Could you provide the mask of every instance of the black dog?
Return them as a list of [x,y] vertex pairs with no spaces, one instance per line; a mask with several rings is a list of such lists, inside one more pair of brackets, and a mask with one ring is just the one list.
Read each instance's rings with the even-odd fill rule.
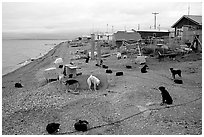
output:
[[100,60],[100,65],[103,65],[103,60]]
[[80,120],[74,124],[74,128],[78,131],[80,131],[84,132],[88,130],[88,125],[89,123],[85,120]]
[[127,70],[128,69],[131,69],[132,67],[133,66],[126,65]]
[[82,72],[78,73],[75,75],[78,76],[82,75]]
[[160,89],[162,97],[162,101],[161,105],[166,104],[170,105],[170,104],[174,103],[173,102],[172,98],[168,92],[165,88],[166,87],[161,86],[160,88],[159,86],[159,91]]
[[122,76],[123,74],[123,72],[116,72],[116,76]]
[[146,65],[144,65],[141,69],[141,73],[146,73],[147,71],[148,66]]
[[66,84],[64,85],[72,85],[76,83],[78,83],[78,81],[73,79],[69,80],[68,80],[62,83]]
[[59,65],[59,68],[63,68],[63,65]]
[[178,79],[176,79],[173,81],[177,84],[183,84],[183,81]]
[[47,125],[46,129],[49,134],[53,134],[58,132],[59,130],[59,128],[60,124],[58,123],[51,123]]
[[108,69],[107,68],[106,73],[107,73],[111,74],[112,72],[112,70]]
[[181,70],[175,70],[172,68],[170,68],[170,70],[172,74],[173,79],[175,79],[175,75],[178,74],[181,78]]
[[104,65],[102,65],[102,68],[108,68],[108,66]]
[[21,83],[15,83],[15,87],[18,88],[22,88],[23,87]]
[[86,59],[85,62],[88,63],[90,58],[89,55],[84,59]]

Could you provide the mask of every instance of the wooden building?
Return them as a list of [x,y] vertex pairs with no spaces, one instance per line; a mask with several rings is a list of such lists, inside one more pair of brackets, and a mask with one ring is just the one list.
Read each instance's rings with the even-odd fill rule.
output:
[[173,32],[175,33],[174,36],[177,37],[181,39],[183,43],[190,43],[194,40],[195,36],[201,41],[202,41],[202,16],[194,15],[183,15],[177,22],[172,25],[172,29],[173,27],[175,31]]
[[163,30],[157,29],[159,30],[154,29],[150,30],[152,29],[148,30],[134,30],[134,29],[132,30],[140,34],[142,39],[150,39],[154,37],[154,38],[169,37],[169,33],[171,33],[167,30]]

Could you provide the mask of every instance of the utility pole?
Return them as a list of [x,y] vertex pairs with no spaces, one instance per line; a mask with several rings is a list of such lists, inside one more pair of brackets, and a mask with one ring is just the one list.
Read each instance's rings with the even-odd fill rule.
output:
[[108,23],[107,25],[107,34],[108,32]]
[[190,5],[188,5],[188,17],[190,14]]
[[154,27],[155,30],[156,28],[156,15],[160,13],[155,13],[157,12],[151,14],[154,14],[155,18]]

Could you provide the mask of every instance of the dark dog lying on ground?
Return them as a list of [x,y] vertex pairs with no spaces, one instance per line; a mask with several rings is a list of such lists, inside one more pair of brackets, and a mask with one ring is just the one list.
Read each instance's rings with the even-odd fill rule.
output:
[[175,70],[172,68],[170,68],[170,70],[172,74],[173,79],[175,79],[175,75],[178,74],[181,78],[181,70]]
[[127,70],[128,69],[131,69],[132,67],[133,66],[126,65]]
[[141,73],[146,73],[147,71],[148,66],[146,65],[144,65],[142,69],[141,67]]
[[80,92],[78,91],[77,90],[79,86],[79,82],[77,80],[71,79],[72,80],[67,80],[62,82],[67,88],[66,92],[69,92],[77,94]]
[[183,84],[183,81],[178,79],[176,79],[173,81],[177,84]]
[[169,105],[173,103],[173,102],[172,98],[168,92],[165,88],[166,87],[161,86],[160,88],[159,86],[159,91],[160,89],[162,97],[162,101],[161,105],[168,104]]
[[23,87],[21,83],[15,83],[15,87],[18,88],[22,88]]
[[82,72],[78,73],[77,72],[76,76],[82,75]]
[[106,73],[107,73],[111,74],[112,72],[112,70],[108,69],[107,68]]
[[102,65],[102,69],[103,68],[107,69],[109,67],[106,65]]
[[116,72],[116,76],[122,76],[123,74],[123,72]]
[[85,120],[80,120],[74,124],[74,126],[75,130],[84,132],[88,130],[88,125],[89,123]]
[[69,80],[68,80],[62,83],[66,84],[64,85],[71,85],[77,83],[78,83],[78,81],[73,79]]
[[51,123],[47,125],[46,129],[49,134],[53,134],[58,132],[59,130],[59,128],[60,124],[58,123]]

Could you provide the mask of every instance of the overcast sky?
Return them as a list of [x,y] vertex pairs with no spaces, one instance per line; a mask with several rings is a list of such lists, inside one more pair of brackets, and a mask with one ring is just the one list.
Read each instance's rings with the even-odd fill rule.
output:
[[150,29],[150,26],[154,27],[154,17],[153,12],[158,12],[157,19],[157,27],[160,23],[160,29],[170,29],[173,24],[181,17],[188,14],[188,6],[190,6],[190,15],[202,15],[202,2],[166,2],[162,3],[162,1],[158,2],[153,1],[142,3],[135,0],[71,0],[67,0],[67,2],[44,2],[46,3],[38,2],[2,2],[2,32],[4,38],[64,38],[69,39],[77,36],[89,34],[93,32],[103,32],[107,31],[107,27],[109,32],[120,30],[125,30],[138,29],[138,24],[140,24],[140,29]]

